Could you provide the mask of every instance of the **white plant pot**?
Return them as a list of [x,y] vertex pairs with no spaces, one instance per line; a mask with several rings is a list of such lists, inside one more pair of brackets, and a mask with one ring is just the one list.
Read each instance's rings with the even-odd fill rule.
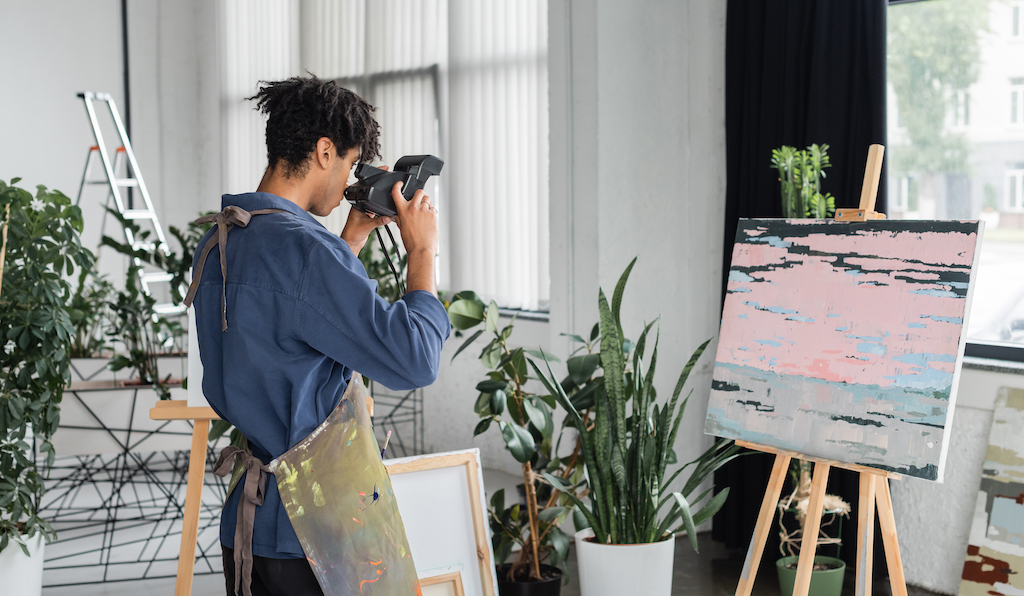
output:
[[675,544],[674,535],[658,543],[630,545],[610,545],[594,543],[585,539],[595,536],[591,528],[576,532],[575,540],[581,596],[620,596],[634,594],[648,596],[671,596]]
[[3,585],[2,593],[6,596],[40,596],[42,589],[42,578],[44,562],[44,553],[45,541],[42,533],[38,533],[26,541],[31,557],[26,557],[17,543],[11,542],[0,554],[0,575]]

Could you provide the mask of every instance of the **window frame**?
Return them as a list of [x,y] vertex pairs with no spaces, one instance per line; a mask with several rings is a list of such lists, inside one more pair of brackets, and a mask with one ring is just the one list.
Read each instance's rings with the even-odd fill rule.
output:
[[[977,358],[998,361],[1018,363],[1024,363],[1024,344],[1015,344],[987,341],[972,341],[968,339],[965,343],[965,358]],[[1015,22],[1011,26],[1010,36],[1016,39],[1024,39],[1024,0],[1015,0],[1012,4],[1013,10],[1011,17],[1016,16]],[[1012,92],[1015,87],[1017,92],[1018,112],[1019,121],[1010,125],[1024,126],[1024,78],[1015,78],[1010,81],[1012,99]],[[888,0],[888,7],[925,1],[930,0]],[[1023,173],[1024,170],[1012,170]],[[909,207],[909,195],[906,203]],[[1017,196],[1024,202],[1024,197]],[[1007,171],[1007,179],[1011,175]],[[1013,28],[1016,27],[1016,36]]]

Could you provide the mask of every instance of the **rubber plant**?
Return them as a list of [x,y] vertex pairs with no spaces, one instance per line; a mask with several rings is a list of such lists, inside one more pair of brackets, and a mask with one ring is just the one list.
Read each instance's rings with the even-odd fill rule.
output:
[[0,552],[15,543],[28,555],[26,540],[42,532],[48,538],[54,536],[53,528],[38,515],[38,505],[45,489],[44,477],[29,445],[34,439],[47,467],[53,465],[54,453],[51,438],[58,425],[63,391],[70,382],[70,346],[74,329],[68,311],[73,291],[65,276],[71,277],[78,268],[90,268],[94,256],[81,245],[80,236],[83,225],[81,211],[62,193],[39,186],[34,197],[27,191],[14,185],[21,179],[15,178],[8,184],[0,180],[0,225],[3,229],[3,249],[0,253],[0,357]]
[[[473,292],[466,291],[455,294],[448,310],[453,327],[460,332],[482,324],[483,328],[471,335],[453,355],[453,359],[481,336],[491,338],[478,357],[487,370],[486,377],[476,385],[477,397],[473,408],[481,419],[474,430],[474,437],[496,427],[500,432],[510,454],[521,465],[525,504],[516,499],[507,500],[502,489],[492,496],[488,510],[496,563],[500,565],[509,558],[516,543],[521,548],[505,575],[507,581],[536,581],[544,579],[540,565],[546,561],[563,571],[563,578],[569,579],[564,568],[571,538],[559,527],[572,513],[572,504],[567,497],[552,491],[540,478],[539,473],[552,473],[572,478],[575,459],[559,460],[553,453],[555,426],[552,413],[557,404],[550,394],[534,394],[526,388],[530,380],[527,353],[540,358],[541,352],[510,345],[515,320],[503,327],[499,325],[499,307],[494,301],[487,305]],[[577,481],[583,471],[576,467]]]
[[[738,456],[740,450],[731,440],[719,439],[698,458],[679,468],[666,479],[668,466],[675,461],[673,448],[689,398],[679,399],[688,377],[710,341],[705,342],[695,350],[679,376],[671,398],[665,403],[659,404],[654,386],[659,338],[655,336],[646,372],[643,367],[649,334],[656,322],[646,325],[634,346],[624,338],[620,317],[622,297],[630,273],[635,263],[635,258],[620,277],[610,305],[603,291],[599,289],[600,361],[604,380],[594,394],[593,423],[589,422],[555,377],[546,358],[540,358],[544,369],[532,358],[530,363],[537,376],[575,423],[581,445],[586,471],[583,490],[565,479],[546,473],[544,478],[578,508],[594,532],[596,541],[609,544],[629,544],[650,543],[666,539],[671,532],[685,531],[693,548],[697,550],[696,527],[717,513],[728,497],[728,488],[714,495],[711,487],[694,497],[693,493],[717,469]],[[669,487],[692,465],[692,470],[681,490],[670,492]],[[589,506],[578,495],[583,491],[589,493]]]

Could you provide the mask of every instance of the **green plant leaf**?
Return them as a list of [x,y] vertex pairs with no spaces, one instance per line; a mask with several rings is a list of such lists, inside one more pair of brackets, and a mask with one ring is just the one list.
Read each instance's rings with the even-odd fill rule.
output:
[[474,406],[474,411],[481,416],[490,416],[492,413],[490,409],[491,401],[491,394],[486,392],[482,392],[477,399]]
[[486,380],[476,384],[476,390],[482,392],[489,393],[498,390],[504,390],[508,387],[507,383],[503,381]]
[[498,423],[502,433],[503,438],[508,448],[516,460],[521,463],[529,462],[532,458],[536,450],[536,447],[532,435],[525,429],[515,424],[511,424],[507,422],[499,420]]
[[538,429],[543,437],[550,438],[553,431],[553,422],[549,413],[541,407],[537,406],[528,399],[524,399],[523,405],[530,422]]
[[484,307],[481,303],[470,300],[461,299],[454,302],[449,306],[448,313],[449,319],[453,327],[459,330],[463,330],[470,329],[485,319]]
[[496,389],[491,395],[490,405],[491,413],[495,415],[500,415],[504,412],[506,405],[506,393],[501,389]]
[[568,508],[559,506],[544,507],[539,513],[539,519],[543,522],[550,523],[556,520],[560,516],[568,512]]
[[458,349],[452,357],[452,361],[463,351],[478,338],[480,337],[485,330],[478,330],[465,341]]
[[473,435],[475,437],[485,432],[489,427],[492,422],[493,418],[488,417],[479,421],[474,430]]
[[560,363],[561,361],[558,357],[540,350],[531,349],[527,349],[523,348],[525,353],[536,358],[544,360],[548,362]]
[[613,294],[611,308],[613,317],[621,333],[620,308],[625,287],[632,269],[636,262],[638,257],[634,257],[620,277]]
[[676,501],[680,509],[684,528],[690,543],[695,552],[699,552],[696,534],[696,529],[693,517],[691,513],[689,504],[685,498],[680,493],[676,492],[671,495]]
[[496,340],[494,340],[484,349],[480,356],[480,360],[487,369],[494,369],[498,368],[502,354],[502,349],[500,343]]
[[601,359],[600,354],[586,354],[569,358],[566,363],[569,375],[573,382],[581,386],[585,385],[591,378],[600,363]]
[[559,561],[563,562],[567,560],[568,552],[570,544],[570,538],[560,529],[555,527],[550,530],[549,534],[552,545],[558,556]]
[[498,333],[499,308],[496,302],[492,300],[486,310],[486,331],[492,333]]

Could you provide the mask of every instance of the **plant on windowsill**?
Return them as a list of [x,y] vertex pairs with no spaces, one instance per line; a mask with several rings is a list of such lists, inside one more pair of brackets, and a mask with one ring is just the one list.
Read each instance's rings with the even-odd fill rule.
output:
[[[474,408],[481,420],[474,430],[474,437],[484,433],[492,426],[498,427],[509,452],[521,466],[525,504],[518,498],[507,500],[503,489],[492,495],[488,509],[500,593],[504,596],[515,594],[558,594],[562,578],[569,580],[564,568],[571,538],[559,527],[574,511],[568,497],[555,492],[541,480],[540,473],[551,473],[578,482],[583,470],[576,466],[578,451],[564,461],[558,458],[552,410],[556,405],[552,396],[535,394],[526,389],[530,378],[527,362],[527,352],[539,358],[541,353],[509,345],[515,322],[499,327],[499,309],[495,301],[486,306],[473,291],[464,291],[455,295],[447,310],[453,327],[461,333],[482,323],[484,327],[470,336],[456,352],[452,360],[484,333],[491,339],[480,354],[480,360],[488,370],[487,377],[475,386],[479,393]],[[596,367],[591,365],[589,372],[580,370],[577,375],[589,379]],[[517,544],[520,550],[512,562],[506,563]]]
[[781,189],[783,216],[788,219],[813,217],[820,219],[831,217],[835,211],[835,199],[828,193],[821,194],[821,179],[826,176],[824,169],[831,166],[827,152],[829,146],[825,144],[812,144],[805,150],[798,150],[794,147],[785,145],[772,151],[772,165],[778,172]]
[[8,557],[23,554],[30,559],[16,564],[26,578],[38,576],[38,592],[41,588],[43,539],[54,536],[53,528],[36,513],[45,488],[43,472],[33,455],[30,444],[35,441],[47,467],[55,461],[51,439],[58,425],[63,391],[69,382],[70,346],[74,329],[67,307],[73,292],[64,275],[72,276],[77,268],[89,269],[94,256],[81,245],[80,234],[83,224],[81,211],[62,193],[39,186],[35,198],[24,189],[14,186],[20,179],[14,178],[9,185],[0,180],[0,228],[4,228],[0,264],[0,400],[0,554]]
[[[704,343],[693,353],[680,375],[670,400],[659,405],[653,383],[658,353],[658,337],[654,341],[649,367],[643,372],[648,335],[655,323],[648,323],[634,346],[624,338],[620,316],[621,300],[635,258],[619,279],[610,306],[603,291],[599,291],[602,384],[595,393],[592,424],[571,400],[545,361],[546,373],[531,359],[533,370],[577,426],[586,473],[580,484],[547,474],[543,475],[553,487],[567,496],[582,513],[590,527],[576,533],[576,544],[582,595],[637,593],[667,596],[671,589],[674,534],[685,530],[692,548],[697,549],[696,526],[708,520],[721,508],[728,495],[728,488],[714,495],[711,487],[694,498],[693,492],[716,470],[737,456],[740,450],[731,440],[720,439],[697,459],[683,466],[666,479],[667,466],[675,461],[673,447],[689,398],[679,399],[689,375],[710,341]],[[681,491],[671,493],[668,488],[689,466],[694,466]],[[637,577],[636,570],[656,559],[658,571]],[[591,497],[589,506],[578,497],[584,491]]]
[[[779,577],[781,596],[792,595],[801,542],[806,524],[811,488],[812,463],[804,460],[793,460],[790,465],[789,475],[793,490],[789,495],[780,499],[778,506],[778,521],[780,532],[780,553],[784,556],[776,561]],[[822,525],[815,547],[837,545],[836,557],[814,556],[810,593],[820,596],[837,596],[841,593],[845,574],[845,564],[839,557],[840,537],[833,538],[827,535],[824,529],[841,517],[849,517],[850,505],[839,496],[825,494]],[[795,516],[799,527],[792,531],[788,530],[784,522],[786,515]]]

